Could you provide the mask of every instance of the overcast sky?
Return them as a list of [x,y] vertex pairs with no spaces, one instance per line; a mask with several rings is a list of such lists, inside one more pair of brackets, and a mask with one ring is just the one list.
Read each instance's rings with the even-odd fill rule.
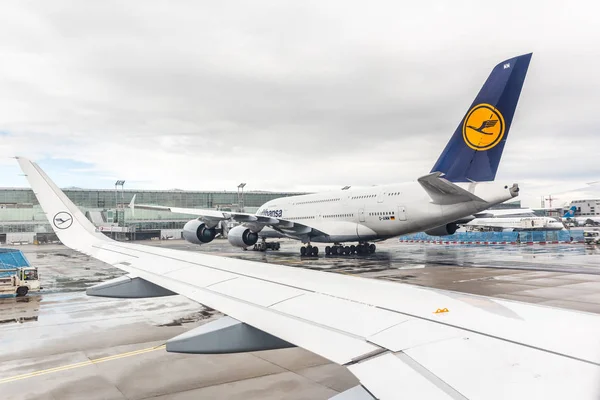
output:
[[538,206],[540,195],[554,193],[563,201],[574,197],[600,196],[600,189],[574,193],[560,193],[600,179],[600,31],[596,3],[502,1],[498,2],[424,1],[420,2],[278,1],[56,1],[3,1],[0,10],[0,186],[28,186],[11,156],[20,155],[35,159],[61,187],[112,188],[116,179],[125,179],[127,188],[234,190],[239,182],[247,182],[246,190],[325,190],[350,185],[360,186],[404,182],[428,173],[494,65],[507,58],[529,52],[534,53],[496,179],[521,184],[525,205]]

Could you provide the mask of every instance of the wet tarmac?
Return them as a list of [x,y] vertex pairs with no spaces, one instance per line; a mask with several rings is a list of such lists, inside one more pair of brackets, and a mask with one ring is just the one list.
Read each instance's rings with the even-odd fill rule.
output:
[[[122,275],[121,271],[59,245],[31,246],[20,246],[31,264],[39,268],[43,289],[41,293],[23,298],[0,299],[0,398],[5,399],[215,399],[325,399],[358,383],[347,370],[300,348],[232,355],[190,355],[166,353],[162,346],[166,340],[219,316],[217,312],[207,309],[180,296],[130,300],[87,297],[85,287]],[[338,273],[350,274],[592,312],[600,314],[600,248],[581,244],[533,246],[469,246],[400,243],[391,241],[378,244],[377,252],[370,256],[300,258],[298,242],[283,241],[281,251],[263,253],[232,248],[222,239],[201,247],[175,240],[160,242],[142,242],[148,244]]]

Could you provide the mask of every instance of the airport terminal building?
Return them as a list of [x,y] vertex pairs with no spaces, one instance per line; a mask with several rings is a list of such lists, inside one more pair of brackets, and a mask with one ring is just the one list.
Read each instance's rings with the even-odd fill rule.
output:
[[[85,214],[99,229],[112,237],[138,239],[180,237],[182,228],[193,216],[162,211],[136,209],[133,213],[127,206],[135,194],[135,203],[177,207],[218,209],[226,211],[243,211],[253,213],[267,201],[280,197],[296,195],[304,193],[251,191],[242,193],[234,191],[194,191],[172,190],[125,190],[68,188],[63,191]],[[57,239],[32,190],[27,188],[0,188],[0,243],[30,243],[51,241]]]

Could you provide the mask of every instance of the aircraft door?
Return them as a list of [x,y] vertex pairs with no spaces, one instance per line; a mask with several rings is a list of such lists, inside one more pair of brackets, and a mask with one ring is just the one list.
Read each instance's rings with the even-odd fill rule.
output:
[[365,220],[364,209],[362,208],[358,210],[359,222],[365,222]]
[[386,194],[385,191],[381,190],[378,195],[377,197],[377,201],[378,203],[382,203],[384,202],[385,194]]
[[406,221],[407,219],[406,210],[405,206],[398,206],[398,220],[402,221]]

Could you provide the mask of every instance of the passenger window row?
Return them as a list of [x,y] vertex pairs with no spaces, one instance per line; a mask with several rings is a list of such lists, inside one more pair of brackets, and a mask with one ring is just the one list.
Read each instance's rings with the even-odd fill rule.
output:
[[369,198],[373,198],[377,196],[375,195],[365,195],[361,196],[353,196],[352,199],[358,199]]
[[325,215],[324,218],[345,218],[354,217],[354,214],[338,214],[334,215]]
[[372,212],[368,214],[371,216],[384,216],[395,215],[394,212],[394,211],[390,212]]
[[323,203],[327,202],[340,201],[340,198],[334,198],[332,199],[316,200],[294,203],[294,205],[310,204]]
[[388,196],[396,196],[401,194],[401,192],[395,192],[391,193],[388,193]]

